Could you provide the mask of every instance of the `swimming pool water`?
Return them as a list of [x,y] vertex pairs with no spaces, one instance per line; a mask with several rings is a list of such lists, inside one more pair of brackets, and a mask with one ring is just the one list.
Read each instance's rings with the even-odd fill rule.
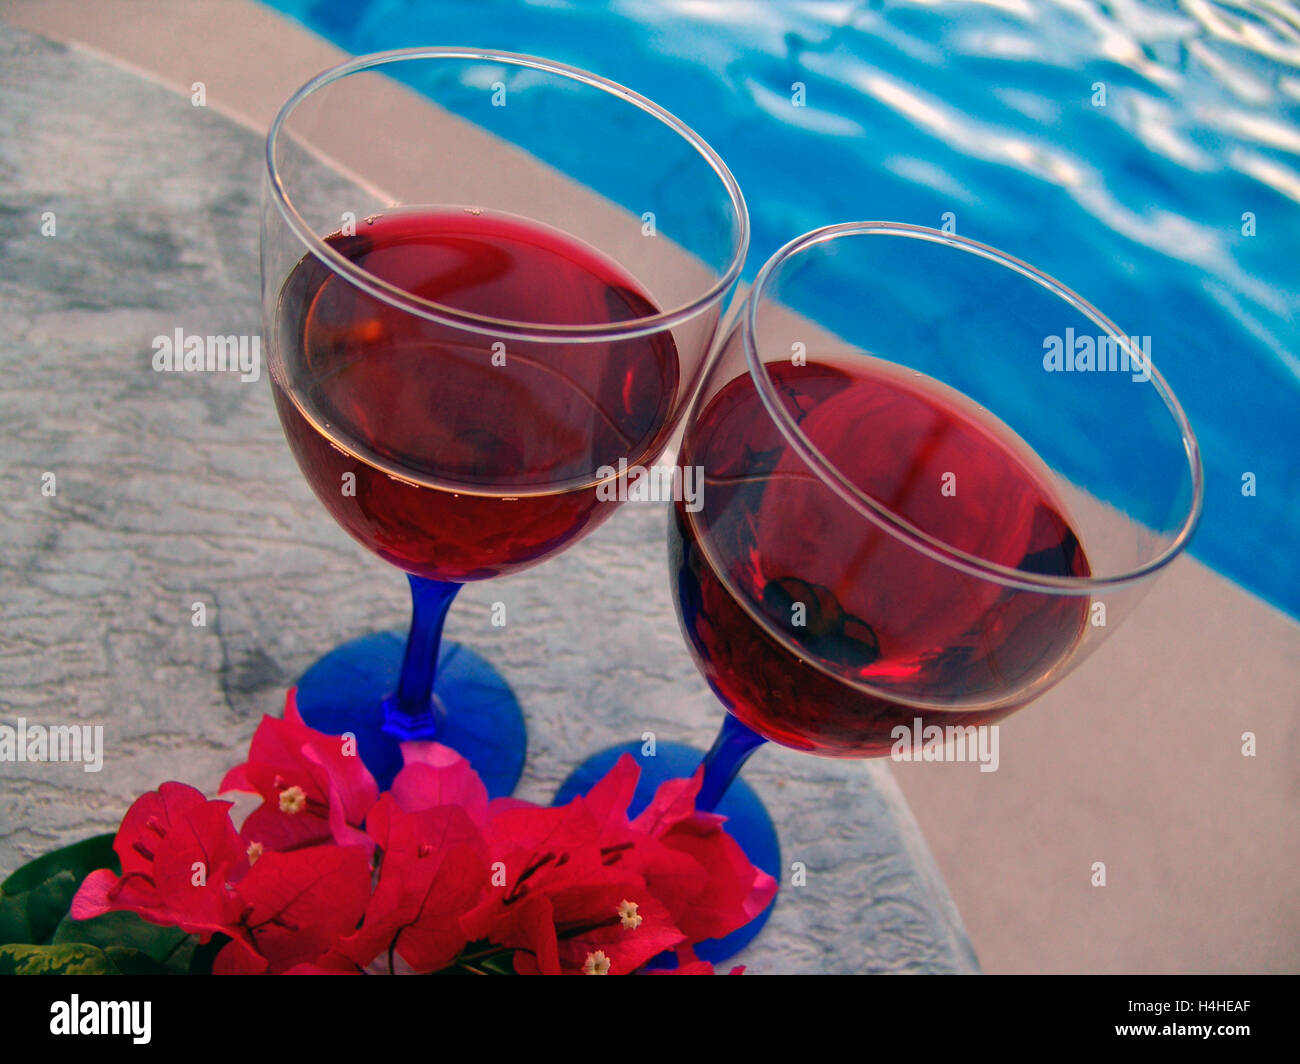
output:
[[[1206,507],[1192,553],[1255,593],[1300,618],[1300,91],[1300,11],[1286,0],[1108,0],[869,0],[860,3],[708,0],[458,0],[269,0],[270,5],[354,54],[419,45],[469,45],[542,55],[595,71],[645,94],[692,125],[725,158],[745,193],[754,229],[746,278],[791,237],[821,225],[872,217],[940,227],[950,211],[959,233],[1003,249],[1057,277],[1099,307],[1130,335],[1153,337],[1153,359],[1182,401],[1200,441],[1206,473]],[[646,189],[627,189],[622,202],[639,203],[658,176],[646,168]],[[793,83],[805,85],[805,107],[790,106]],[[1245,473],[1255,474],[1256,494],[1243,495]]]

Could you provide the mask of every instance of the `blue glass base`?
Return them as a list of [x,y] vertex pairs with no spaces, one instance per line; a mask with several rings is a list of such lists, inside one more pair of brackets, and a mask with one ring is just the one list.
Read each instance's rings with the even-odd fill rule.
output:
[[343,643],[310,666],[298,682],[297,705],[306,725],[329,734],[355,733],[358,752],[381,788],[386,790],[403,763],[399,743],[407,739],[434,739],[465,756],[486,785],[490,798],[511,795],[522,771],[526,750],[526,728],[518,702],[508,685],[485,659],[463,645],[443,641],[439,653],[434,691],[435,702],[426,716],[404,723],[391,709],[391,697],[397,686],[406,644],[405,632],[379,632]]
[[[642,743],[631,743],[607,749],[589,758],[573,771],[557,792],[552,804],[561,805],[586,792],[606,775],[623,753],[631,753],[636,759],[642,773],[628,815],[636,817],[650,802],[659,784],[671,778],[689,777],[700,764],[703,753],[683,744],[661,742],[656,743],[655,757],[642,756]],[[776,830],[761,800],[743,778],[737,778],[729,786],[714,811],[727,817],[726,830],[739,844],[753,864],[780,881],[780,852]],[[758,934],[770,916],[773,906],[769,906],[748,924],[723,938],[703,941],[696,949],[697,956],[716,965],[738,953]],[[651,962],[652,967],[671,968],[676,966],[675,956],[665,953]]]

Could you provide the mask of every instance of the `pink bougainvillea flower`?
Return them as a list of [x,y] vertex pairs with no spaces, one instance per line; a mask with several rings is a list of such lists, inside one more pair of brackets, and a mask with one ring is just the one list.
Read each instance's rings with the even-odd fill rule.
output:
[[[512,801],[491,803],[487,833],[494,868],[506,870],[463,923],[471,939],[484,938],[518,948],[516,970],[573,971],[588,967],[586,953],[601,952],[595,966],[602,971],[627,973],[666,949],[728,934],[761,913],[776,894],[776,881],[750,863],[737,843],[724,832],[725,817],[696,811],[694,805],[703,774],[662,784],[648,808],[633,821],[626,816],[640,774],[634,759],[626,754],[588,793],[560,809],[540,809]],[[604,891],[619,892],[637,902],[643,921],[631,936],[606,935],[617,924],[609,915],[600,920],[601,906],[609,907]]]
[[557,974],[632,974],[666,951],[677,951],[677,974],[713,974],[712,966],[696,958],[691,943],[727,934],[761,912],[775,894],[776,882],[753,866],[723,828],[724,818],[694,809],[702,775],[664,783],[641,816],[628,818],[640,771],[627,755],[587,794],[558,809],[506,798],[488,802],[486,788],[464,757],[437,743],[404,743],[404,767],[383,797],[348,740],[314,731],[303,724],[290,691],[284,719],[265,718],[256,730],[247,761],[227,774],[222,788],[256,793],[263,800],[237,833],[226,801],[210,801],[184,784],[168,783],[131,806],[114,841],[123,875],[101,870],[86,878],[73,903],[74,918],[125,909],[207,939],[218,931],[230,937],[212,967],[216,974],[430,972],[452,965],[474,943],[476,957],[511,949],[516,972]]
[[300,965],[318,965],[334,956],[334,944],[357,927],[370,896],[371,870],[368,855],[363,847],[326,845],[285,852],[266,852],[238,883],[237,890],[243,909],[236,927],[228,930],[234,939],[216,957],[213,974],[280,974]]
[[369,850],[372,843],[360,828],[368,811],[378,798],[378,787],[356,751],[355,739],[323,734],[306,726],[297,712],[294,688],[287,693],[284,719],[264,717],[254,735],[246,762],[229,771],[221,783],[221,791],[245,791],[259,794],[264,801],[243,823],[240,833],[246,846],[259,845],[268,851],[285,851],[333,840],[340,845],[360,845]]
[[[461,921],[469,936],[516,950],[513,963],[518,974],[594,974],[584,970],[591,955],[600,950],[604,960],[602,974],[631,974],[656,955],[682,942],[682,933],[672,924],[666,909],[646,892],[643,881],[612,879],[604,883],[563,885],[539,882],[533,892],[499,894],[482,904]],[[630,897],[635,897],[640,922],[631,927],[620,915],[620,908]]]
[[[675,925],[667,909],[638,882],[622,884],[613,882],[559,891],[551,896],[560,971],[566,974],[587,974],[587,960],[598,951],[603,952],[608,974],[631,974],[660,953],[682,942],[682,932]],[[525,973],[540,971],[529,953],[516,956],[516,970]],[[625,913],[635,914],[629,920]]]
[[725,817],[694,809],[702,781],[702,767],[692,777],[668,780],[660,785],[650,805],[632,821],[626,816],[641,772],[632,756],[625,754],[585,796],[576,800],[598,824],[601,846],[620,855],[623,868],[643,877],[649,892],[664,904],[689,943],[722,937],[751,921],[770,904],[778,889],[774,878],[752,865],[738,844],[724,831]]
[[336,953],[332,952],[315,962],[306,962],[294,965],[283,973],[287,975],[354,975],[361,974],[357,966],[351,960]]
[[690,942],[723,937],[754,919],[772,902],[778,887],[773,877],[752,865],[737,842],[724,831],[725,817],[694,810],[694,803],[702,782],[702,767],[690,778],[664,781],[649,806],[631,823],[634,829],[651,834],[666,847],[693,860],[705,873],[704,885],[696,889],[689,879],[679,876],[656,876],[653,869],[647,872],[647,884],[656,895],[662,898]]
[[486,786],[467,760],[454,750],[435,742],[408,742],[401,744],[404,766],[392,782],[390,793],[402,810],[411,813],[440,806],[459,806],[474,824],[483,827],[487,823],[488,796]]
[[[493,802],[487,832],[494,875],[481,902],[461,922],[469,940],[483,939],[515,949],[516,972],[553,974],[581,972],[589,954],[601,950],[609,971],[627,975],[664,950],[684,940],[665,907],[651,895],[639,870],[644,862],[636,854],[638,846],[657,846],[648,836],[635,837],[615,819],[604,816],[603,802],[597,801],[597,816],[581,797],[561,808],[542,808],[515,802]],[[619,906],[629,899],[639,920],[624,921]],[[621,793],[618,779],[609,791]]]
[[628,808],[636,791],[640,770],[632,756],[624,754],[607,775],[578,800],[599,824],[601,842],[625,869],[631,869],[655,884],[652,891],[672,911],[709,888],[708,872],[689,855],[664,846],[652,833],[641,829],[628,820]]
[[549,897],[551,893],[600,881],[607,873],[596,840],[600,828],[578,802],[564,807],[538,807],[515,801],[493,802],[487,832],[492,874],[480,903],[463,917],[462,926],[469,940],[487,939],[495,944],[529,951],[544,973],[560,972],[554,913]]
[[81,885],[69,911],[74,919],[88,919],[112,910],[131,911],[152,922],[166,926],[176,926],[207,941],[213,932],[223,931],[237,920],[242,906],[229,883],[247,868],[244,847],[229,817],[230,802],[208,800],[198,790],[181,783],[169,782],[135,800],[123,819],[113,844],[123,869],[120,878],[105,868],[91,873]]
[[361,928],[338,944],[338,951],[362,968],[384,953],[402,958],[413,972],[432,972],[450,965],[469,939],[460,926],[460,915],[472,907],[488,882],[488,846],[465,810],[457,805],[443,805],[414,812],[404,811],[393,794],[385,794],[370,812],[366,828],[382,853],[379,881],[365,909],[365,918]]

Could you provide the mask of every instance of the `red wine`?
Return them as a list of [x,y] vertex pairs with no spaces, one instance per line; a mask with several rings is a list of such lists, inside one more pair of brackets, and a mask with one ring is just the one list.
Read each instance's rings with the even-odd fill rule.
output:
[[[680,380],[676,348],[669,332],[630,340],[577,344],[507,340],[433,322],[369,295],[308,255],[293,270],[280,294],[272,377],[277,409],[293,452],[312,488],[337,521],[360,542],[411,574],[458,582],[494,576],[531,565],[597,527],[614,508],[595,496],[601,466],[649,464],[665,442]],[[402,209],[364,220],[353,235],[333,234],[326,243],[359,267],[410,295],[480,317],[554,325],[604,325],[634,320],[658,312],[645,292],[621,268],[575,238],[514,216],[471,209]]]
[[[679,462],[705,469],[703,505],[695,514],[679,503],[669,531],[680,618],[699,667],[722,701],[741,721],[772,741],[825,756],[860,757],[888,754],[896,725],[979,725],[998,719],[1029,700],[1031,687],[1061,665],[1082,634],[1088,600],[1014,589],[968,575],[932,559],[870,521],[810,471],[766,412],[747,373],[723,386],[688,429]],[[1041,574],[1088,576],[1083,550],[1037,459],[1020,440],[969,401],[926,379],[871,360],[814,363],[772,364],[768,368],[780,398],[808,440],[858,490],[941,542],[1001,565]]]

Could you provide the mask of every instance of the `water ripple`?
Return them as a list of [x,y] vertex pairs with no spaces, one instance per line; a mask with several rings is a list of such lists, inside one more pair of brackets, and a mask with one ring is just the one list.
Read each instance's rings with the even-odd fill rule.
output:
[[[1202,440],[1207,468],[1207,508],[1195,552],[1300,618],[1300,310],[1300,13],[1290,0],[868,0],[856,3],[716,0],[480,0],[473,4],[420,0],[272,0],[274,5],[356,53],[426,43],[472,44],[547,55],[609,75],[650,96],[694,125],[724,155],[744,188],[754,224],[750,276],[771,252],[800,231],[851,218],[887,218],[932,225],[954,211],[959,231],[1001,247],[1064,279],[1128,330],[1160,339],[1158,363],[1180,396]],[[645,189],[661,188],[669,177],[646,160]],[[1241,472],[1257,474],[1258,496],[1242,500]],[[793,83],[804,82],[806,107],[792,106]]]

